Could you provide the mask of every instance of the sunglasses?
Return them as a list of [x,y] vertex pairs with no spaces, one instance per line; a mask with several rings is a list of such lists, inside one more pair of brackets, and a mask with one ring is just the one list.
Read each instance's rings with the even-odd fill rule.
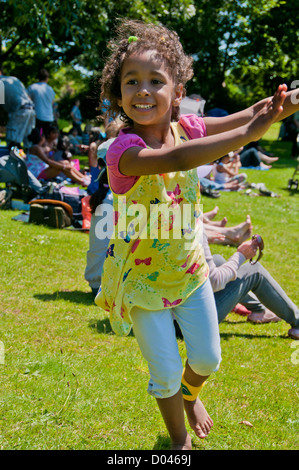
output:
[[259,250],[258,258],[254,261],[251,258],[250,260],[250,264],[254,265],[255,264],[261,259],[263,255],[263,251],[262,251],[264,248],[264,242],[261,236],[257,234],[255,234],[252,238],[252,240],[256,240]]

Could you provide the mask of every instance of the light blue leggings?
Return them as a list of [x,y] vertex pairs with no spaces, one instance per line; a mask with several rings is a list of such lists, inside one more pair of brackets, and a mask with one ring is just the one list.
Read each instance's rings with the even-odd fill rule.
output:
[[131,315],[133,322],[133,330],[143,356],[148,363],[150,376],[148,392],[156,398],[167,398],[176,394],[180,387],[183,367],[178,348],[173,320],[174,315],[180,327],[184,337],[189,365],[196,374],[203,376],[208,376],[219,368],[221,357],[220,339],[217,313],[212,288],[208,279],[204,284],[197,289],[183,304],[170,309],[150,312],[136,307],[132,310]]

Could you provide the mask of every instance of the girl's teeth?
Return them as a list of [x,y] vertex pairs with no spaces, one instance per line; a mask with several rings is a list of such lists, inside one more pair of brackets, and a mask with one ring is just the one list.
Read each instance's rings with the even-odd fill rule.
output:
[[148,109],[153,107],[152,106],[152,105],[135,105],[135,107],[140,108]]

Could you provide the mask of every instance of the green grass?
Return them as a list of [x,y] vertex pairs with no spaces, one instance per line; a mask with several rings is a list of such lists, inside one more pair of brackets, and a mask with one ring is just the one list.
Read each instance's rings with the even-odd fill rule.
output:
[[[121,339],[112,333],[106,314],[95,305],[84,278],[85,260],[88,243],[88,234],[31,225],[10,220],[18,211],[0,211],[1,282],[0,297],[0,340],[4,346],[4,360],[0,367],[0,448],[7,450],[62,449],[95,449],[99,450],[142,449],[169,449],[170,442],[155,402],[146,392],[148,377],[147,366],[139,351],[134,335]],[[266,325],[252,325],[242,317],[230,314],[220,326],[222,350],[222,362],[219,371],[211,376],[202,392],[202,398],[215,424],[208,438],[199,442],[192,433],[194,450],[257,449],[277,450],[298,449],[298,390],[299,344],[288,338],[287,333],[289,326],[283,322]],[[298,280],[298,192],[286,190],[287,182],[294,172],[295,163],[289,159],[289,144],[276,142],[277,127],[273,125],[262,144],[280,154],[281,160],[269,171],[247,171],[250,182],[264,182],[269,189],[281,194],[281,198],[251,197],[238,193],[224,193],[216,200],[203,197],[204,210],[211,210],[216,203],[220,208],[219,219],[226,215],[231,226],[244,220],[247,213],[251,215],[255,231],[263,236],[265,243],[263,264],[280,283],[295,303],[299,303]],[[220,253],[227,257],[234,253],[234,248],[213,246],[211,251]],[[178,340],[182,358],[186,357],[183,341]],[[245,425],[242,421],[249,421],[253,427]]]

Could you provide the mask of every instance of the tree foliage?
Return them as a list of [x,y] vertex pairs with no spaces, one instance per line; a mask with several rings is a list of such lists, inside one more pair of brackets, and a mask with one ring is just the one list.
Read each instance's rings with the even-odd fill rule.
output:
[[39,0],[0,0],[0,64],[2,61],[10,72],[20,77],[27,84],[34,78],[39,67],[46,66],[53,73],[58,71],[63,66],[68,68],[80,65],[96,74],[100,74],[106,54],[106,44],[112,34],[117,18],[127,17],[162,23],[178,32],[186,51],[194,56],[195,75],[188,88],[188,93],[200,93],[208,102],[208,106],[222,106],[230,111],[250,103],[262,96],[272,93],[278,82],[283,81],[289,82],[298,78],[298,64],[296,47],[298,43],[299,5],[297,0],[172,0],[124,0],[120,2],[113,0],[50,0],[46,2]]
[[[272,93],[280,80],[289,82],[295,79],[298,74],[298,62],[296,49],[294,45],[298,44],[299,5],[296,0],[283,1],[279,0],[253,0],[249,1],[211,0],[195,0],[196,12],[184,34],[184,45],[188,51],[196,54],[195,73],[195,78],[192,84],[192,89],[201,91],[202,95],[213,105],[241,107],[267,95]],[[234,104],[230,103],[232,95],[235,99]]]

